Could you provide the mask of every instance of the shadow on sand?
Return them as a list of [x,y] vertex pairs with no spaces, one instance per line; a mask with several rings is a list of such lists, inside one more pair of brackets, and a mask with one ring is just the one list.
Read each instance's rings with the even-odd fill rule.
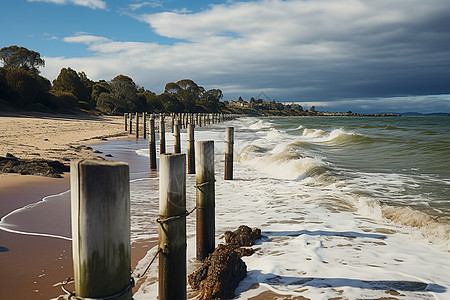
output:
[[330,278],[308,277],[299,277],[281,276],[270,273],[263,273],[259,270],[252,270],[247,273],[247,277],[242,281],[240,286],[236,292],[241,293],[247,290],[253,285],[257,283],[263,283],[275,286],[293,286],[304,287],[327,288],[332,288],[347,287],[363,289],[392,291],[391,290],[407,292],[428,292],[441,293],[446,292],[446,288],[440,285],[418,281],[374,280],[364,280],[345,278]]

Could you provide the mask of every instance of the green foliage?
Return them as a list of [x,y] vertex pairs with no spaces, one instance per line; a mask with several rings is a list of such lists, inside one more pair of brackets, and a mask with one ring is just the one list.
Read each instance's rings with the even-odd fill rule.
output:
[[138,95],[141,95],[145,97],[146,101],[147,110],[150,112],[159,112],[163,111],[163,104],[157,94],[147,90],[142,92]]
[[164,93],[170,94],[176,97],[184,106],[186,110],[191,111],[195,107],[195,103],[199,100],[205,91],[203,87],[199,86],[193,81],[189,79],[183,79],[175,83],[171,82],[166,84]]
[[68,92],[58,91],[52,91],[49,93],[53,96],[52,98],[52,102],[50,106],[53,108],[55,108],[60,111],[64,110],[68,111],[75,110],[78,106],[78,100],[74,94]]
[[101,93],[97,101],[97,108],[101,111],[107,114],[117,114],[122,113],[127,111],[127,104],[125,99],[119,99],[115,98],[113,94],[107,93]]
[[184,108],[184,106],[182,102],[177,99],[174,95],[168,93],[164,93],[158,96],[160,102],[162,103],[163,109],[166,112],[182,112]]
[[83,72],[79,73],[69,67],[70,68],[62,68],[57,78],[53,81],[53,85],[52,90],[57,91],[72,93],[76,97],[78,101],[82,101],[91,102],[91,89],[92,83]]
[[197,102],[199,106],[203,107],[206,111],[214,112],[218,112],[219,110],[219,100],[223,98],[223,94],[221,90],[219,89],[211,89],[204,93],[202,98]]
[[101,80],[98,82],[93,83],[92,88],[91,96],[92,102],[96,104],[102,92],[103,93],[110,93],[110,91],[111,89],[109,84],[104,80]]
[[45,61],[40,58],[40,53],[30,50],[24,47],[15,46],[3,47],[0,51],[0,58],[3,62],[3,66],[7,68],[18,68],[26,70],[31,72],[35,74],[39,74],[38,67],[45,66]]
[[19,68],[7,68],[5,79],[11,93],[10,94],[11,97],[10,102],[12,105],[21,108],[25,108],[29,104],[35,102],[42,94],[46,92],[45,87],[41,85],[46,81],[38,79],[37,75],[31,73],[23,69]]

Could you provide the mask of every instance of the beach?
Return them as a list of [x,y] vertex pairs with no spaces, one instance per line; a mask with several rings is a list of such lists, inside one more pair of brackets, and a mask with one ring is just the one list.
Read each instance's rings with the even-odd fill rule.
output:
[[[1,113],[0,118],[0,156],[5,156],[9,153],[19,158],[34,159],[39,158],[62,161],[68,163],[71,159],[92,158],[102,154],[95,154],[92,149],[88,148],[90,144],[103,142],[109,138],[129,137],[124,131],[123,118],[119,117],[76,115],[12,114]],[[71,246],[70,240],[39,235],[34,235],[14,232],[15,228],[8,228],[12,231],[0,230],[0,298],[5,299],[47,299],[54,298],[63,293],[59,286],[53,288],[53,285],[73,276]],[[0,178],[0,219],[17,209],[40,202],[49,195],[56,195],[70,190],[69,173],[64,174],[62,178],[50,178],[37,176],[1,173]],[[16,221],[26,228],[28,223],[33,226],[49,218],[53,220],[52,224],[66,223],[71,214],[66,205],[61,207],[55,207],[56,211],[35,211],[25,217],[19,215]],[[141,251],[150,245],[141,243],[133,245],[133,266],[139,261],[146,251]]]
[[[215,153],[216,219],[216,244],[223,243],[224,232],[244,225],[261,228],[263,237],[254,247],[256,253],[243,259],[247,265],[247,275],[236,290],[236,299],[446,299],[450,294],[450,282],[444,274],[450,273],[448,190],[450,185],[448,171],[438,160],[448,158],[449,153],[445,143],[448,132],[439,119],[393,119],[313,118],[255,118],[247,117],[196,129],[196,140],[213,140]],[[20,234],[1,230],[0,259],[1,269],[0,298],[29,299],[53,299],[63,294],[59,287],[51,286],[72,276],[70,246],[70,221],[67,216],[70,197],[68,191],[68,174],[59,179],[8,174],[0,186],[2,216],[16,210],[0,223],[0,228],[17,230]],[[85,136],[60,146],[81,145],[91,146],[98,153],[88,150],[82,154],[104,156],[109,153],[108,159],[128,162],[130,166],[132,265],[134,274],[141,274],[157,251],[158,226],[155,221],[158,214],[158,173],[149,169],[148,140],[126,138],[94,139]],[[156,260],[145,277],[137,280],[133,299],[156,299],[158,271]],[[233,180],[223,180],[225,126],[235,127],[235,159]],[[188,275],[199,266],[195,259],[195,215],[187,218],[187,261]],[[186,209],[190,211],[195,205],[195,174],[188,174],[186,185]],[[95,131],[94,137],[121,134],[123,118],[116,118],[116,131],[108,132]],[[167,130],[166,139],[168,152],[174,147],[173,135]],[[181,152],[186,153],[187,132],[181,131]],[[188,298],[193,300],[198,293],[188,287]],[[32,205],[17,211],[26,204]]]

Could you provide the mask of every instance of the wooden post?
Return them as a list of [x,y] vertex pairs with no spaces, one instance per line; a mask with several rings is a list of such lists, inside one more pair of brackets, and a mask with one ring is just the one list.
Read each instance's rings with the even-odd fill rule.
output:
[[159,130],[160,138],[160,154],[164,154],[166,152],[165,135],[165,122],[164,117],[165,116],[161,115],[160,120],[160,126]]
[[85,298],[105,298],[114,297],[114,299],[127,300],[132,299],[130,244],[130,199],[129,168],[128,164],[120,162],[96,160],[77,160],[71,162],[71,208],[72,230],[72,244],[75,290],[76,297]]
[[174,123],[174,152],[177,153],[181,153],[181,139],[180,134],[181,136],[180,129],[181,125],[179,121]]
[[124,113],[124,120],[125,132],[128,131],[127,124],[128,126],[127,113]]
[[160,157],[160,182],[159,189],[160,193],[159,204],[159,248],[161,252],[159,256],[159,300],[186,299],[186,278],[187,274],[186,265],[186,158],[185,154],[162,154]]
[[150,127],[149,125],[150,133],[149,145],[150,163],[150,169],[155,170],[157,169],[156,154],[156,147],[155,128],[155,123],[154,118],[151,118],[150,121]]
[[147,136],[147,127],[146,112],[143,112],[143,139],[145,140]]
[[132,134],[132,121],[133,117],[132,113],[129,113],[129,134]]
[[173,114],[172,112],[171,121],[171,130],[173,134],[174,132],[175,117],[175,116],[174,112]]
[[187,149],[188,157],[188,174],[195,174],[195,147],[194,142],[195,144],[194,131],[194,125],[189,123],[188,128],[188,151]]
[[136,127],[135,129],[136,133],[135,131],[136,136],[136,140],[140,139],[139,138],[139,113],[136,113]]
[[224,179],[227,180],[232,180],[233,178],[233,155],[234,135],[234,127],[226,127],[225,149],[225,172]]
[[215,194],[214,161],[214,141],[200,141],[196,143],[196,208],[196,255],[197,259],[202,260],[215,250]]

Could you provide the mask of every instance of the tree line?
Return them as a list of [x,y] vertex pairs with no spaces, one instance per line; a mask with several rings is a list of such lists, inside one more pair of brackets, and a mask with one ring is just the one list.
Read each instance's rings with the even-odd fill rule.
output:
[[158,95],[136,84],[132,78],[121,74],[108,81],[102,80],[96,81],[90,80],[84,72],[77,72],[69,67],[61,69],[59,75],[52,82],[39,74],[38,67],[45,67],[45,61],[41,58],[39,53],[20,46],[11,46],[0,49],[0,59],[3,63],[3,67],[0,67],[0,108],[11,108],[19,110],[70,112],[79,110],[88,111],[96,111],[107,114],[120,114],[127,112],[221,112],[224,104],[219,101],[223,96],[221,89],[206,90],[190,79],[183,79],[176,82],[170,82],[165,85],[164,92]]

